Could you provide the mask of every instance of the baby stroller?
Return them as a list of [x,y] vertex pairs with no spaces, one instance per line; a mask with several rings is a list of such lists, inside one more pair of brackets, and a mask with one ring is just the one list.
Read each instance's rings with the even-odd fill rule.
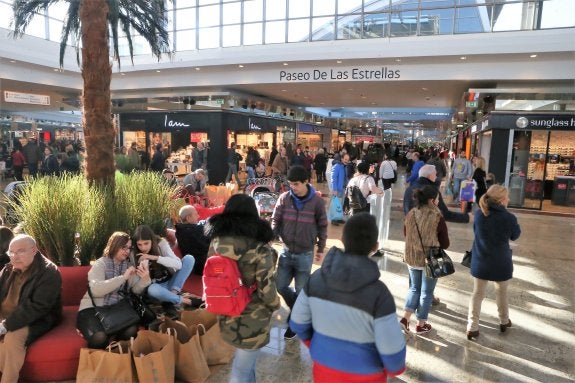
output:
[[20,204],[19,199],[23,189],[27,186],[28,183],[24,181],[15,181],[9,183],[6,187],[4,191],[5,196],[6,214],[5,218],[7,224],[12,226],[18,224],[18,219],[16,216],[14,208],[15,206]]
[[275,190],[276,186],[276,180],[273,178],[256,178],[252,179],[248,179],[246,184],[245,193],[249,194],[254,200],[259,214],[262,219],[270,220],[276,202],[279,195]]

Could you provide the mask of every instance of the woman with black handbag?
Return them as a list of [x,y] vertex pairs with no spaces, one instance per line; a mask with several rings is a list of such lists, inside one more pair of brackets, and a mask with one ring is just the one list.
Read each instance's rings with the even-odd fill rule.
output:
[[521,233],[520,227],[515,216],[506,209],[509,200],[507,188],[500,185],[492,185],[480,199],[479,204],[480,209],[475,213],[474,226],[475,237],[472,249],[471,266],[471,274],[474,278],[474,287],[469,306],[467,330],[466,337],[470,340],[479,336],[479,319],[482,302],[485,297],[488,281],[494,281],[497,305],[500,325],[500,332],[504,332],[512,325],[509,315],[507,289],[513,273],[512,252],[509,245],[509,241],[518,239]]
[[94,264],[88,273],[88,291],[81,300],[77,320],[77,328],[88,342],[88,347],[93,348],[104,349],[113,338],[127,340],[136,335],[140,323],[129,323],[115,333],[110,333],[105,327],[97,314],[98,308],[103,307],[109,307],[125,299],[129,290],[136,294],[142,294],[151,281],[148,267],[144,264],[135,267],[130,258],[132,243],[130,236],[124,232],[114,232],[109,239],[102,255]]
[[432,303],[433,295],[437,280],[426,276],[426,253],[429,247],[439,247],[443,249],[448,248],[450,244],[446,222],[437,206],[439,199],[438,189],[428,185],[414,191],[414,198],[417,206],[409,211],[405,219],[404,231],[405,235],[405,247],[404,260],[407,264],[411,283],[406,299],[404,315],[400,321],[401,326],[405,332],[409,332],[409,322],[412,314],[416,313],[417,321],[416,334],[428,333],[432,327],[427,321],[429,311]]

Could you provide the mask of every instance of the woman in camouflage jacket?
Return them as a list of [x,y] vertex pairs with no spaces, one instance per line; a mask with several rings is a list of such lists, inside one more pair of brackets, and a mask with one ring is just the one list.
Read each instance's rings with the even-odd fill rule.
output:
[[245,285],[250,286],[255,284],[257,288],[251,296],[251,301],[240,315],[234,317],[219,315],[219,322],[222,339],[237,348],[232,366],[231,381],[255,382],[255,367],[259,350],[269,343],[272,313],[279,308],[279,302],[274,275],[277,253],[268,243],[273,239],[273,233],[269,223],[259,218],[254,200],[246,194],[235,194],[226,203],[223,213],[211,217],[206,227],[206,234],[211,241],[207,257],[215,253],[236,260]]

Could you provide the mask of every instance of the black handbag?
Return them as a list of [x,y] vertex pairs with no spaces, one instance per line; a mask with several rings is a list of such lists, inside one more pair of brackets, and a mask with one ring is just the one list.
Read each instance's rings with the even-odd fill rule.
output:
[[141,324],[146,326],[153,322],[157,317],[156,313],[149,307],[142,296],[134,293],[130,293],[129,296],[132,305],[135,310],[138,314],[141,320]]
[[471,266],[472,252],[470,251],[466,251],[463,258],[461,262],[461,265],[466,266],[464,267],[470,268]]
[[88,285],[88,293],[89,295],[95,310],[95,316],[100,322],[104,330],[107,335],[113,335],[126,328],[140,323],[141,319],[133,306],[129,296],[126,296],[119,301],[113,304],[104,306],[96,306],[93,297],[90,287]]
[[428,247],[426,252],[422,239],[417,222],[414,217],[415,222],[418,234],[422,248],[426,257],[426,261],[425,272],[427,277],[436,279],[442,277],[453,274],[455,270],[452,260],[442,248],[433,246]]

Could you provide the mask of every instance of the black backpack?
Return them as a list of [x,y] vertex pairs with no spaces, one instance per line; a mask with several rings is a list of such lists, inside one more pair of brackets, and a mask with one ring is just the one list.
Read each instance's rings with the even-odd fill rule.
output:
[[364,209],[367,205],[367,201],[363,194],[358,186],[351,186],[348,191],[349,203],[351,209]]

